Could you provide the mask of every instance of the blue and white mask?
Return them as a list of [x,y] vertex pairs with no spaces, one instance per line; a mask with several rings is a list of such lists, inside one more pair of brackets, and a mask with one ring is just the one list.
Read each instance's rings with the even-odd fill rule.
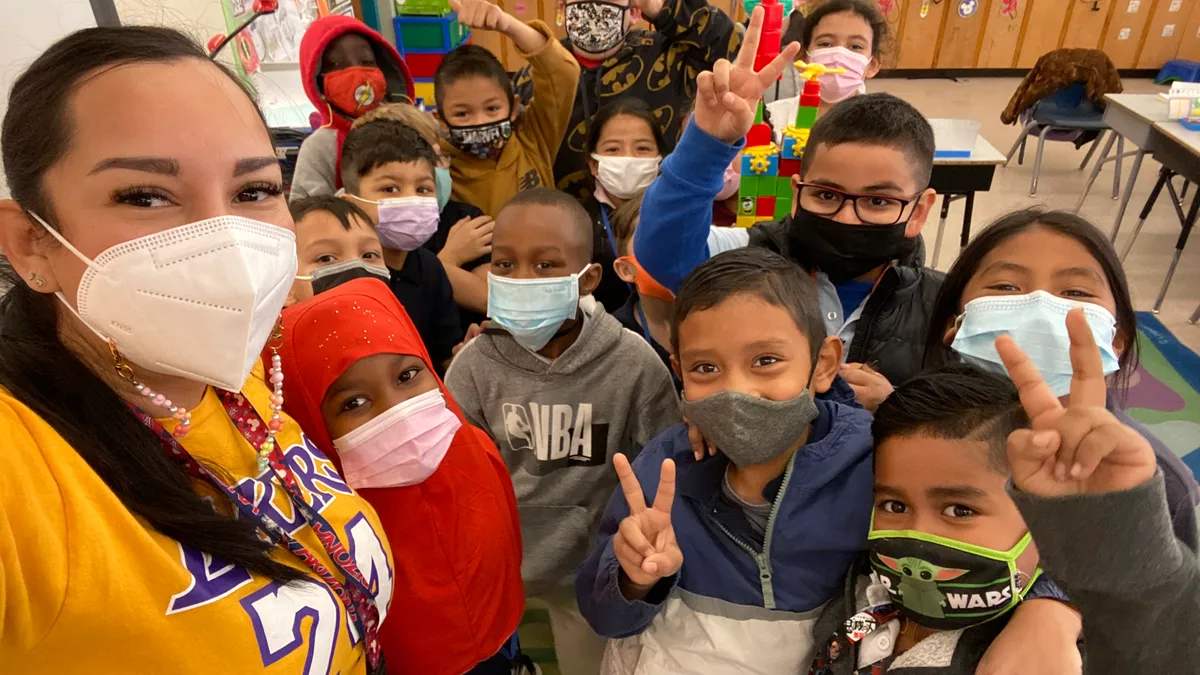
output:
[[579,278],[590,268],[590,264],[578,273],[565,277],[530,279],[516,279],[488,274],[488,317],[511,334],[522,347],[535,352],[543,348],[555,335],[566,320],[574,316],[579,306]]
[[995,347],[995,339],[1001,335],[1009,334],[1034,364],[1055,395],[1061,397],[1069,394],[1073,370],[1070,359],[1070,341],[1066,325],[1066,314],[1076,307],[1083,308],[1088,323],[1101,352],[1103,372],[1107,376],[1120,368],[1113,346],[1116,329],[1114,317],[1104,308],[1096,304],[1067,300],[1039,290],[1028,294],[984,297],[973,300],[965,305],[963,314],[958,318],[959,326],[951,347],[966,361],[987,370],[1003,374],[1007,372]]

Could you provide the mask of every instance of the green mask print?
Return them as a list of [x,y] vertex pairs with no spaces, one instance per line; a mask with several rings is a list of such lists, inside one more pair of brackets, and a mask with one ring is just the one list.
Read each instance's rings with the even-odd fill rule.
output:
[[1031,577],[1018,570],[1016,562],[1032,540],[1028,533],[1009,551],[999,551],[913,530],[893,531],[872,529],[868,537],[869,562],[905,616],[923,626],[940,630],[961,629],[994,619],[1005,614],[1018,604],[1040,573],[1038,568]]

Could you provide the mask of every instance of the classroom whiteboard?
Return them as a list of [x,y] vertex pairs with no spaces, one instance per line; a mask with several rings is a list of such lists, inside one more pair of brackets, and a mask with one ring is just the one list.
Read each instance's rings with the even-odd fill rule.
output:
[[[0,117],[7,111],[8,94],[14,81],[41,52],[58,39],[74,31],[96,25],[89,0],[0,0],[0,91],[4,92],[0,103]],[[0,199],[9,197],[7,182],[0,166]]]

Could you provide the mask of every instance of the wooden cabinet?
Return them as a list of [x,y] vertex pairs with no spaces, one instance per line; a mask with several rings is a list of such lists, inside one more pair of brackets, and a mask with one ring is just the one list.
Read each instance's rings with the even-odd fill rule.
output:
[[974,67],[981,68],[1013,68],[1029,2],[992,0],[986,18],[986,22]]
[[1173,59],[1178,52],[1184,35],[1184,30],[1189,19],[1194,4],[1193,0],[1158,0],[1154,10],[1150,17],[1144,36],[1141,41],[1141,50],[1136,61],[1136,68],[1157,68],[1167,61]]
[[[943,0],[936,2],[929,0],[905,0],[898,38],[895,43],[898,48],[896,68],[905,69],[926,69],[933,68],[937,51],[941,38],[942,22],[948,7],[954,0]],[[925,16],[920,16],[924,10]]]
[[1188,19],[1182,31],[1180,43],[1176,58],[1192,60],[1200,60],[1200,2],[1193,2]]
[[934,67],[958,69],[975,67],[982,35],[988,21],[990,6],[1002,4],[1000,0],[942,0],[951,5],[946,12],[939,49]]

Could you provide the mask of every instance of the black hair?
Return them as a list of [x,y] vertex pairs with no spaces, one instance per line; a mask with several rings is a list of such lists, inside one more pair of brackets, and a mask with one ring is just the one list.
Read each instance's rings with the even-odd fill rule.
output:
[[1007,475],[1009,471],[1006,448],[1008,436],[1015,430],[1029,428],[1031,423],[1020,402],[1016,388],[1006,376],[988,372],[967,364],[958,364],[920,373],[896,388],[877,409],[872,426],[872,433],[876,447],[891,438],[920,435],[938,439],[980,441],[988,444],[988,464],[995,472]]
[[672,321],[672,353],[679,354],[679,327],[692,312],[709,309],[738,294],[750,294],[772,305],[786,310],[809,342],[814,363],[827,334],[822,318],[815,284],[809,274],[796,264],[780,255],[760,247],[747,247],[722,253],[707,260],[692,271],[684,280],[676,296]]
[[313,212],[328,212],[337,218],[345,230],[349,231],[353,228],[352,218],[356,219],[369,226],[373,226],[373,222],[369,215],[358,206],[347,199],[330,195],[315,195],[296,200],[289,203],[289,210],[297,228],[302,219],[307,215]]
[[804,18],[800,41],[805,52],[809,49],[815,30],[822,19],[828,15],[844,12],[851,12],[859,16],[870,26],[872,33],[872,57],[877,56],[888,37],[889,28],[886,18],[875,3],[869,0],[827,0],[814,8]]
[[514,206],[531,205],[538,205],[554,207],[565,211],[570,225],[578,229],[578,238],[585,246],[579,252],[581,259],[590,263],[593,259],[594,235],[594,228],[591,217],[577,200],[564,192],[550,188],[537,188],[516,193],[502,208],[495,218],[498,222],[503,212]]
[[440,112],[443,108],[443,99],[446,87],[460,80],[471,77],[481,77],[493,80],[504,91],[511,109],[514,104],[514,95],[510,77],[499,60],[486,48],[471,44],[466,44],[458,47],[447,54],[436,69],[434,79],[436,104]]
[[808,24],[805,16],[797,7],[787,16],[788,28],[782,33],[780,49],[784,49],[793,42],[797,42],[804,46],[804,33]]
[[589,156],[597,150],[603,130],[609,121],[616,117],[624,115],[638,118],[646,122],[650,128],[660,155],[665,155],[669,152],[669,148],[653,110],[644,100],[630,96],[623,96],[600,107],[588,123],[588,132],[586,144],[586,150]]
[[358,195],[361,179],[375,169],[390,163],[427,162],[432,177],[439,159],[432,147],[417,130],[399,121],[387,118],[378,118],[360,126],[354,127],[346,134],[341,154],[341,173],[342,183],[348,193]]
[[[163,451],[159,437],[135,417],[118,394],[59,339],[58,328],[60,309],[54,296],[33,291],[5,260],[0,273],[13,286],[0,301],[0,386],[54,429],[94,471],[128,510],[146,522],[151,528],[189,548],[280,582],[302,578],[300,571],[269,558],[273,545],[260,539],[251,521],[223,516],[195,491],[186,471]],[[186,60],[209,61],[206,51],[180,32],[160,27],[100,27],[76,31],[53,44],[16,79],[11,91],[1,134],[3,164],[13,199],[26,211],[36,213],[54,225],[56,213],[44,190],[44,176],[68,151],[74,125],[70,115],[72,96],[85,76],[131,63],[175,63]],[[213,65],[236,83],[237,78],[219,64]],[[37,452],[31,447],[15,447],[7,452]],[[99,110],[84,114],[108,114]]]
[[805,149],[805,160],[802,165],[802,178],[823,146],[834,146],[851,143],[889,147],[902,151],[910,161],[914,180],[921,190],[928,186],[931,174],[935,148],[933,131],[926,118],[907,101],[886,93],[873,93],[853,97],[837,104],[824,113],[812,127]]
[[1064,211],[1050,211],[1036,207],[1013,212],[1001,217],[979,232],[959,254],[944,280],[930,314],[929,327],[924,353],[924,364],[928,367],[958,360],[952,350],[943,343],[946,329],[962,311],[964,291],[986,256],[1003,243],[1038,226],[1070,238],[1082,245],[1100,265],[1115,302],[1116,335],[1124,339],[1125,348],[1119,359],[1120,368],[1114,380],[1117,390],[1124,390],[1138,361],[1137,321],[1125,273],[1115,249],[1107,238],[1097,227],[1078,215]]

